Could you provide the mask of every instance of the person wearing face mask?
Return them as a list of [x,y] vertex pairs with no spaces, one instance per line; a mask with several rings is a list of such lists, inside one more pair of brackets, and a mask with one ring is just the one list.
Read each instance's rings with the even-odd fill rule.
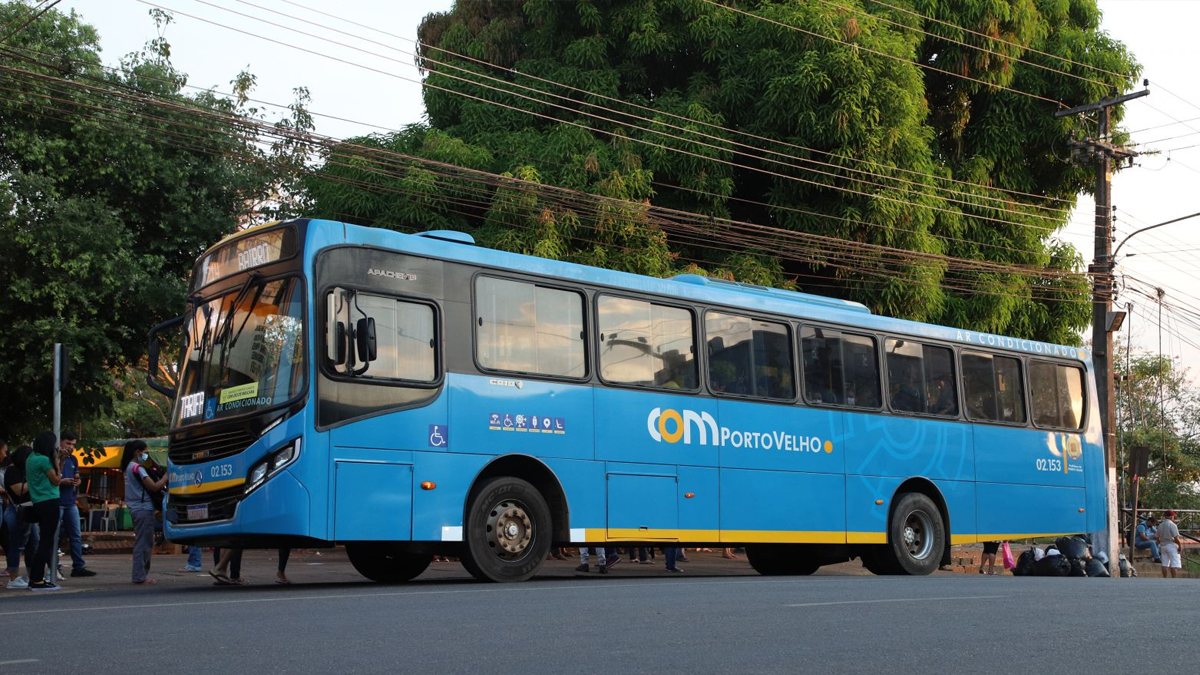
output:
[[132,440],[125,444],[121,462],[125,483],[125,499],[133,521],[135,536],[132,565],[132,582],[136,584],[153,584],[154,580],[147,577],[153,551],[154,535],[154,502],[150,494],[160,492],[167,484],[167,475],[163,475],[159,480],[155,481],[145,467],[149,460],[146,442],[139,440]]

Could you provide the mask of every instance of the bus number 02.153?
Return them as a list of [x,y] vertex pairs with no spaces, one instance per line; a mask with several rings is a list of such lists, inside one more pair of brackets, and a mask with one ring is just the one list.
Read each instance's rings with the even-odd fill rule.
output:
[[1036,459],[1036,466],[1037,470],[1041,471],[1062,472],[1062,464],[1061,460],[1055,459]]

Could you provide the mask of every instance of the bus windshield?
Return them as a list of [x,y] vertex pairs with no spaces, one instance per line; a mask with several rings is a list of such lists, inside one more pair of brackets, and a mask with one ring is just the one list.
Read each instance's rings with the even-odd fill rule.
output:
[[179,395],[173,422],[174,427],[228,417],[268,408],[291,399],[302,390],[304,381],[303,308],[303,285],[295,276],[263,282],[251,274],[240,287],[197,304],[187,327],[187,350],[181,369]]

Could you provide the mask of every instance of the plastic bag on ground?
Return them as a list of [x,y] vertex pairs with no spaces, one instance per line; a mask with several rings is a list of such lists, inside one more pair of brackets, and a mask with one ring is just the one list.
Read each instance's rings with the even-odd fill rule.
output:
[[1041,560],[1035,562],[1033,566],[1033,576],[1068,576],[1071,571],[1071,565],[1069,561],[1065,556],[1059,555],[1048,555]]
[[1084,566],[1084,561],[1079,558],[1066,558],[1069,562],[1070,568],[1069,576],[1074,577],[1084,577],[1088,576]]
[[1109,577],[1110,575],[1108,570],[1104,564],[1098,559],[1095,558],[1088,560],[1084,566],[1085,571],[1088,577]]
[[1061,554],[1069,558],[1080,559],[1088,558],[1088,546],[1085,540],[1078,537],[1061,537],[1056,540],[1055,544]]
[[1034,564],[1036,560],[1036,556],[1035,549],[1030,549],[1025,551],[1018,556],[1015,566],[1012,571],[1015,576],[1032,576]]

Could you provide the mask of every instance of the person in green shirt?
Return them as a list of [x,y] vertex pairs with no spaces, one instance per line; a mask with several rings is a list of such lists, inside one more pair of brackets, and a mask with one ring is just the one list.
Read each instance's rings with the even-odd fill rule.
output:
[[41,537],[30,568],[29,590],[35,591],[58,590],[52,578],[48,581],[44,578],[56,545],[55,536],[59,515],[59,485],[65,483],[77,484],[78,479],[61,479],[56,458],[57,438],[53,432],[44,431],[35,438],[33,452],[26,462],[26,480]]

